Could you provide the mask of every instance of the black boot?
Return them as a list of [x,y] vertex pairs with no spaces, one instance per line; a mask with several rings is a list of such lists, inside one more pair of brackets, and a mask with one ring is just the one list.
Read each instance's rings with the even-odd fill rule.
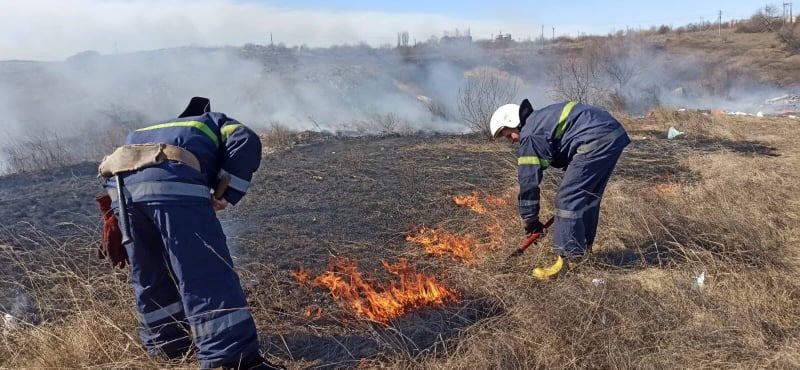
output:
[[287,369],[283,366],[271,363],[265,359],[258,353],[248,356],[244,358],[240,361],[234,364],[222,366],[223,369],[228,370],[285,370]]

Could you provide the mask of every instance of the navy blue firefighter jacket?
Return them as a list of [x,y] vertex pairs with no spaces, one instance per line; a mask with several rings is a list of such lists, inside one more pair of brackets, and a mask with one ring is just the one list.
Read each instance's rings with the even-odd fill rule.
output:
[[[201,165],[202,173],[183,163],[174,161],[165,161],[156,166],[143,169],[124,175],[126,196],[133,202],[148,202],[160,204],[180,203],[185,204],[209,202],[211,189],[215,188],[222,175],[230,175],[231,180],[223,197],[234,206],[246,193],[253,175],[260,165],[262,148],[260,140],[256,133],[239,122],[219,112],[208,112],[201,115],[185,117],[167,121],[136,130],[128,135],[125,144],[162,143],[175,145],[184,148],[196,156]],[[103,185],[116,201],[116,185],[113,176]]]
[[539,214],[540,186],[544,168],[553,167],[565,170],[572,160],[580,146],[604,137],[622,128],[621,124],[607,112],[599,108],[575,102],[567,102],[550,105],[534,111],[525,119],[520,130],[520,143],[518,163],[518,173],[520,188],[518,199],[520,216],[524,219],[537,218]]

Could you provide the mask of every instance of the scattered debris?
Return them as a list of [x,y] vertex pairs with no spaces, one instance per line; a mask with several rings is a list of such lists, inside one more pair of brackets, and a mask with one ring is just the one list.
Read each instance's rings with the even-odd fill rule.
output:
[[800,95],[793,95],[788,94],[774,98],[768,99],[764,103],[773,105],[780,104],[793,104],[795,105],[800,104]]
[[19,323],[18,325],[19,320],[7,312],[3,317],[3,330],[4,332],[16,330],[19,328]]
[[606,279],[604,278],[593,278],[591,281],[594,287],[601,287],[605,286],[606,282]]
[[702,291],[704,288],[705,274],[703,271],[700,275],[695,278],[695,283],[694,288],[700,291]]
[[673,127],[670,127],[668,131],[667,138],[669,139],[673,139],[679,136],[684,134],[684,132],[679,131]]

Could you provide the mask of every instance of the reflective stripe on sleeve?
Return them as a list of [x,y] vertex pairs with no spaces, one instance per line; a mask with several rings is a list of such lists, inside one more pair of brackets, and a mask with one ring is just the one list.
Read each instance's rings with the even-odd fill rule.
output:
[[[143,182],[124,186],[124,193],[131,198],[134,202],[148,196],[166,195],[175,196],[186,196],[193,197],[210,198],[210,189],[205,185],[182,183],[180,182],[153,181],[149,182]],[[117,201],[117,192],[116,187],[106,189],[113,201]]]
[[242,193],[246,193],[248,188],[249,188],[250,182],[232,174],[222,169],[220,171],[220,177],[225,176],[225,175],[230,176],[230,181],[228,186]]
[[164,128],[177,127],[193,127],[198,129],[204,133],[210,138],[211,138],[215,145],[219,147],[219,139],[215,133],[204,123],[199,121],[185,121],[181,122],[176,122],[164,123],[151,126],[135,130],[138,132],[146,131]]
[[233,133],[237,128],[242,127],[243,127],[243,125],[239,123],[234,123],[236,124],[229,124],[222,127],[220,131],[221,131],[222,141],[225,142]]
[[195,337],[200,338],[211,336],[213,336],[251,318],[250,310],[245,308],[246,309],[237,309],[231,312],[210,320],[195,324],[191,326]]
[[555,139],[561,139],[563,136],[566,129],[567,124],[567,120],[571,111],[578,102],[570,101],[564,107],[560,116],[557,127],[555,135]]
[[178,314],[183,312],[183,305],[181,301],[179,301],[148,313],[140,313],[137,315],[140,322],[144,324],[151,324],[167,318],[172,317]]
[[532,156],[522,156],[518,158],[518,165],[538,165],[544,168],[548,167],[549,165],[549,161],[538,157]]

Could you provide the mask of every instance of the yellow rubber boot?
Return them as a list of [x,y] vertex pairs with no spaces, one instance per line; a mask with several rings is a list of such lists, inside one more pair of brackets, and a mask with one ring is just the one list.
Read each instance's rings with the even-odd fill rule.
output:
[[553,265],[547,267],[534,269],[533,276],[538,279],[545,280],[555,278],[566,273],[569,269],[568,265],[564,263],[564,260],[559,255],[556,261]]

